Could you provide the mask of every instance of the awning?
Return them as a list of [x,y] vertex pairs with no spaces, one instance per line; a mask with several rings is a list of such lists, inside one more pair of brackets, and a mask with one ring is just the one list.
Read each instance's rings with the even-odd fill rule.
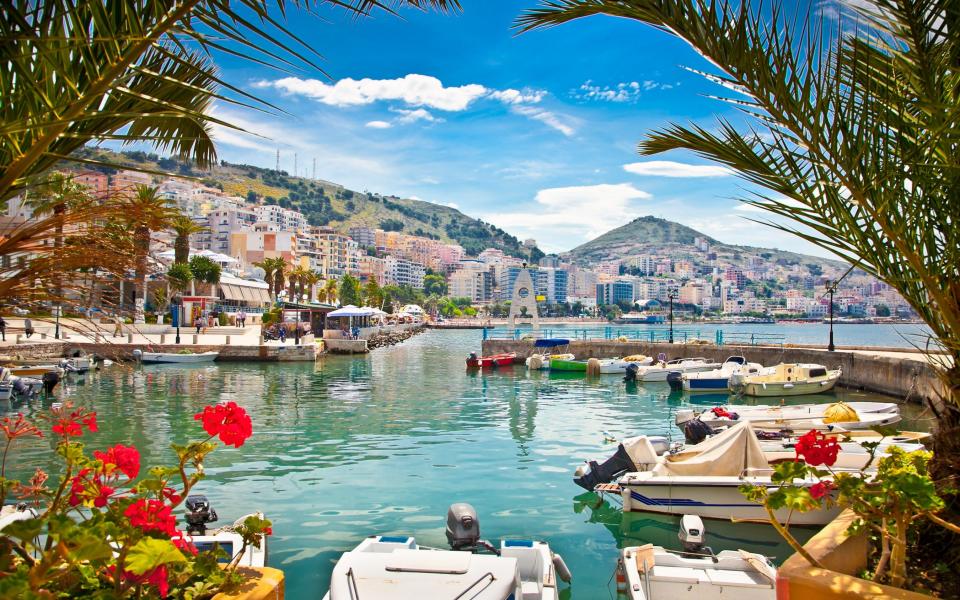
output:
[[222,292],[224,299],[229,300],[241,301],[245,299],[242,292],[242,287],[229,284],[220,284],[220,288]]

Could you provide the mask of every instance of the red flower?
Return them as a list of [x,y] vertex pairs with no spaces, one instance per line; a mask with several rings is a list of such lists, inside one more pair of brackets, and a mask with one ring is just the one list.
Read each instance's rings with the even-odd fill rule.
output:
[[139,499],[128,507],[123,514],[130,519],[130,524],[146,532],[154,530],[164,533],[172,537],[176,534],[176,518],[172,513],[171,507],[158,500]]
[[140,469],[140,455],[135,447],[118,444],[108,449],[107,452],[94,451],[94,455],[97,460],[101,461],[104,473],[108,475],[112,473],[115,469],[121,471],[130,480],[134,479],[138,476]]
[[827,496],[834,487],[832,483],[827,481],[821,481],[811,486],[809,489],[810,494],[815,500],[819,500],[824,497]]
[[195,420],[202,420],[203,429],[211,436],[218,436],[225,445],[232,445],[237,448],[241,447],[246,440],[252,435],[252,425],[251,420],[244,409],[233,401],[205,407],[202,412],[195,415]]
[[85,408],[80,408],[68,413],[73,404],[68,402],[61,406],[51,410],[52,419],[55,423],[52,427],[53,432],[65,438],[72,437],[80,437],[83,433],[83,428],[81,424],[87,427],[88,430],[93,433],[98,431],[95,412],[88,412]]
[[183,532],[177,529],[176,534],[172,539],[172,542],[176,547],[182,551],[187,552],[193,555],[197,555],[199,550],[188,540],[184,536]]
[[116,490],[109,486],[103,484],[100,473],[95,472],[89,468],[85,468],[79,472],[76,476],[71,479],[70,488],[70,494],[68,501],[71,506],[77,506],[88,501],[92,501],[93,506],[100,508],[105,507],[109,500]]
[[9,417],[0,418],[0,430],[7,439],[11,441],[19,437],[30,435],[34,435],[38,437],[44,437],[41,430],[24,419],[24,415],[18,412],[17,417],[14,421]]
[[26,486],[22,484],[17,484],[14,491],[15,495],[20,499],[33,498],[38,499],[44,493],[46,480],[49,478],[48,474],[38,467]]
[[802,456],[806,463],[812,466],[826,465],[831,466],[836,462],[840,448],[838,442],[833,438],[828,438],[823,434],[815,430],[811,430],[799,438],[795,446],[797,461]]
[[273,533],[272,527],[269,526],[264,528],[263,529],[262,531],[263,535],[272,535]]
[[162,491],[162,497],[166,500],[172,504],[176,504],[180,502],[181,498],[180,494],[173,488],[165,487]]
[[169,591],[168,575],[166,565],[161,565],[157,567],[146,576],[145,582],[156,587],[161,597],[166,597]]

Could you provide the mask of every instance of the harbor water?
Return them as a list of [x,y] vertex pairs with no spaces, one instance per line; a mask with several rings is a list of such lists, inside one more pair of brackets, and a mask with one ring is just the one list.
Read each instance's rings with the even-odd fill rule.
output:
[[[706,406],[727,400],[725,396],[691,397],[671,392],[665,383],[630,385],[613,376],[591,379],[572,374],[527,373],[522,365],[487,373],[469,373],[463,366],[466,352],[480,349],[480,331],[430,331],[396,346],[357,357],[326,357],[315,364],[226,363],[201,366],[110,367],[57,389],[58,398],[96,409],[101,431],[85,436],[90,450],[117,443],[134,444],[142,451],[144,465],[173,463],[171,444],[203,437],[193,415],[209,403],[232,400],[247,408],[254,423],[254,436],[240,449],[219,447],[208,459],[205,479],[194,491],[209,496],[223,523],[260,509],[275,523],[269,545],[269,565],[285,570],[287,598],[319,599],[327,588],[337,558],[370,534],[415,535],[421,544],[444,548],[445,512],[450,503],[465,501],[477,507],[483,537],[495,542],[502,537],[546,539],[573,571],[573,586],[561,597],[579,600],[611,598],[617,548],[650,542],[676,548],[678,519],[637,513],[622,515],[616,502],[606,502],[572,484],[572,472],[584,459],[605,458],[616,449],[607,439],[646,433],[682,436],[673,424],[673,410],[693,403]],[[782,560],[791,552],[770,527],[745,523],[707,522],[708,541],[714,550],[745,548]],[[50,439],[32,439],[17,446],[11,462],[14,477],[28,477],[36,466],[58,473]],[[32,413],[49,406],[49,401],[0,403],[0,411]],[[818,400],[890,400],[876,395],[839,390]],[[917,407],[905,406],[903,428],[928,428]],[[798,537],[805,540],[812,532],[800,530]]]

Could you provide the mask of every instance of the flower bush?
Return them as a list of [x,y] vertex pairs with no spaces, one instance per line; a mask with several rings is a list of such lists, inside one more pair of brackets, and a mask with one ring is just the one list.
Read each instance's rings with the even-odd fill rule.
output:
[[781,524],[773,514],[780,509],[802,512],[838,506],[843,509],[851,509],[859,518],[848,528],[848,535],[871,530],[880,540],[880,557],[872,574],[874,581],[883,581],[900,588],[906,583],[907,567],[908,533],[911,525],[923,517],[960,534],[960,528],[936,514],[945,508],[945,503],[938,494],[927,467],[932,455],[929,451],[908,452],[897,446],[888,446],[884,455],[877,457],[880,442],[861,442],[868,453],[864,466],[856,471],[833,469],[842,448],[835,438],[813,430],[799,437],[795,445],[795,460],[776,464],[771,476],[772,488],[762,485],[745,484],[739,489],[750,500],[764,505],[773,525],[793,548],[813,565],[824,567],[806,551],[789,532],[789,524]]
[[[205,408],[195,416],[208,436],[205,440],[172,446],[179,460],[174,467],[152,467],[142,477],[141,456],[137,448],[120,444],[87,455],[82,437],[98,432],[96,413],[65,403],[40,416],[47,422],[64,468],[55,487],[47,487],[48,474],[38,468],[27,483],[6,479],[7,453],[18,439],[48,435],[21,415],[0,419],[0,432],[4,442],[0,474],[0,505],[11,495],[33,510],[31,518],[15,521],[0,530],[0,598],[177,598],[200,600],[237,587],[243,578],[236,572],[238,560],[230,560],[224,569],[219,561],[229,557],[220,549],[199,553],[178,525],[175,509],[203,477],[203,461],[216,447],[215,439],[239,449],[252,434],[252,422],[244,409],[231,402]],[[244,552],[250,545],[259,547],[263,536],[272,534],[271,522],[253,515],[233,529],[242,536]]]

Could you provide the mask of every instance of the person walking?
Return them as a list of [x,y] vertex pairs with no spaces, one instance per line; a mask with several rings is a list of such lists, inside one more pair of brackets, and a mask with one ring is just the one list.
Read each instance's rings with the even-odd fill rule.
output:
[[282,322],[279,326],[279,338],[282,344],[285,344],[286,338],[286,328]]
[[245,328],[245,323],[246,315],[242,308],[238,314],[238,321],[241,328]]
[[195,320],[194,324],[196,328],[196,334],[198,335],[200,334],[204,324],[204,320],[202,315],[198,315],[196,319]]
[[0,316],[0,339],[5,342],[5,333],[7,324],[5,320],[4,320],[2,316]]
[[24,319],[24,329],[26,337],[29,338],[33,335],[34,329],[32,324],[32,320],[29,318]]

